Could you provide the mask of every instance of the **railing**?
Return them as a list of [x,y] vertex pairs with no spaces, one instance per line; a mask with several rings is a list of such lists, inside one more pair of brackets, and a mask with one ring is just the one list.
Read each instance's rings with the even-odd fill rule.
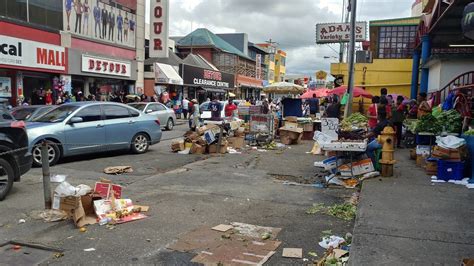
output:
[[434,104],[437,105],[444,101],[450,92],[456,92],[461,89],[465,90],[466,94],[472,98],[474,87],[474,71],[470,71],[460,75],[455,78],[443,88],[437,91],[429,93],[428,96],[429,99],[434,98]]

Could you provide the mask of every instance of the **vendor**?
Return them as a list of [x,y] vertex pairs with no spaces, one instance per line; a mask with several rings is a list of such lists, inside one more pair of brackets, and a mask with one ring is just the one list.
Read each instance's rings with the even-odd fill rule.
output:
[[387,119],[387,114],[385,110],[386,109],[379,109],[378,112],[378,122],[377,124],[365,137],[369,139],[369,140],[373,138],[373,140],[368,144],[366,152],[368,157],[371,158],[372,161],[374,165],[376,164],[375,151],[382,148],[382,146],[377,140],[377,138],[381,133],[384,129],[386,127],[390,125],[389,121]]
[[232,117],[235,110],[237,110],[237,106],[234,103],[232,98],[231,97],[228,101],[228,103],[225,107],[225,116],[228,117]]
[[372,104],[369,106],[368,111],[368,123],[369,129],[374,129],[377,124],[378,120],[377,119],[377,115],[378,105],[380,101],[380,97],[378,96],[374,96],[372,99]]
[[417,118],[419,119],[424,116],[428,114],[431,114],[432,110],[432,109],[430,105],[427,101],[427,94],[425,93],[420,93],[417,100],[418,102],[418,109]]
[[332,99],[332,103],[329,105],[325,111],[325,116],[328,118],[337,118],[339,119],[341,115],[341,105],[338,101],[338,99],[337,97],[333,97]]

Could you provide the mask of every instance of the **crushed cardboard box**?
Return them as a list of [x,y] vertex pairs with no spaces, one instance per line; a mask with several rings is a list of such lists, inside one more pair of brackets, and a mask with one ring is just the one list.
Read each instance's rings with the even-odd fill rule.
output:
[[185,149],[185,143],[184,139],[174,139],[176,140],[172,140],[171,149],[173,152],[177,152],[182,151]]

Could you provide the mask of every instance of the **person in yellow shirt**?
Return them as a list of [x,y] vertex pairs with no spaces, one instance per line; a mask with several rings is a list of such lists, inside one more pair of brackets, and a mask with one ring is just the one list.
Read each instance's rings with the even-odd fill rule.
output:
[[252,105],[249,100],[248,97],[245,101],[244,106],[251,106]]

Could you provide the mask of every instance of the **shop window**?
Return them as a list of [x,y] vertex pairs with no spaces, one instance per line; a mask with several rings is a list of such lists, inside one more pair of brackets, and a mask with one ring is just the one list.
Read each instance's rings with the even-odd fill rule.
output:
[[56,29],[61,30],[63,27],[62,0],[50,0],[46,1],[38,0],[28,0],[29,14],[29,22],[45,26]]
[[409,51],[414,47],[416,32],[416,26],[402,26],[392,27],[381,27],[379,37],[379,45],[378,58],[389,58],[393,59],[395,58],[399,59],[404,58],[411,58],[413,54]]
[[15,19],[24,20],[22,21],[27,21],[27,15],[26,0],[0,0],[0,15]]
[[77,117],[81,117],[83,120],[83,122],[92,122],[102,120],[102,118],[101,107],[97,105],[98,106],[93,106],[87,107],[80,111],[74,116]]
[[108,120],[115,119],[127,118],[131,116],[130,115],[128,108],[119,106],[111,105],[105,105],[103,107],[106,119]]

